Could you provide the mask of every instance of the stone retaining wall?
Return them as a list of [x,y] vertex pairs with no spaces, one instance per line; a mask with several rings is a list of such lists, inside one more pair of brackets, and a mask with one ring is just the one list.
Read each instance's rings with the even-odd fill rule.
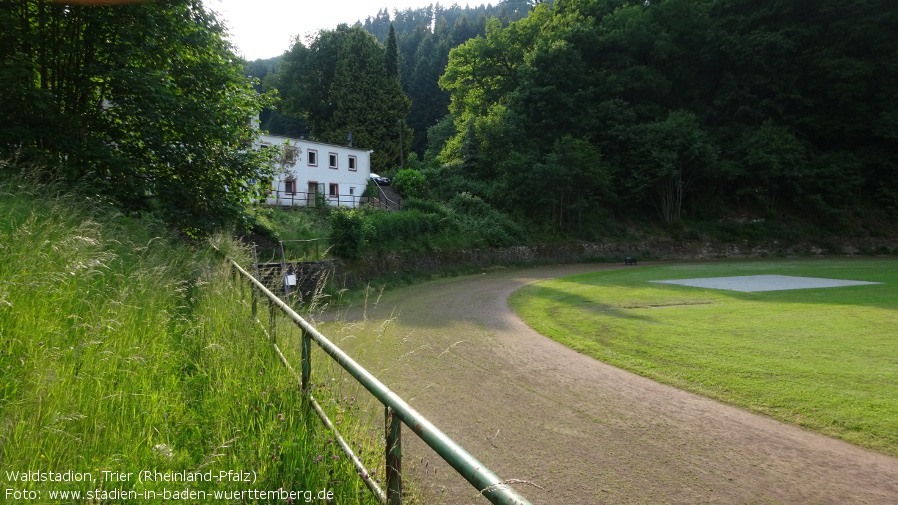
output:
[[[296,273],[299,292],[306,298],[316,291],[326,279],[341,287],[353,288],[370,280],[406,272],[433,273],[452,268],[484,268],[492,266],[517,266],[558,263],[591,262],[622,262],[628,256],[642,260],[680,260],[748,259],[770,257],[801,257],[831,255],[898,255],[898,245],[894,241],[870,239],[821,243],[802,242],[786,245],[775,241],[762,244],[751,243],[747,241],[719,243],[700,241],[683,241],[661,238],[640,241],[596,242],[518,246],[502,248],[420,252],[395,252],[369,255],[355,261],[329,260],[287,263],[287,269]],[[280,263],[260,264],[260,280],[276,293],[283,294],[283,270]]]
[[661,238],[638,241],[585,242],[566,244],[548,244],[486,249],[467,249],[447,251],[415,252],[397,252],[372,255],[350,262],[334,261],[334,278],[348,288],[366,280],[400,273],[404,271],[434,272],[453,267],[486,267],[498,265],[524,265],[599,261],[623,263],[626,256],[646,260],[681,260],[747,259],[769,257],[802,257],[827,255],[898,254],[898,244],[893,240],[866,239],[849,241],[835,240],[824,243],[803,242],[784,244],[777,241],[760,244],[747,241],[719,243],[703,241],[686,241]]

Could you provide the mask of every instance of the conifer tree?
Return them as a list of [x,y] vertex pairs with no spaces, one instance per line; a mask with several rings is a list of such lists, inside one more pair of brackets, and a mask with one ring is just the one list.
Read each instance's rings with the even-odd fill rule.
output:
[[299,41],[285,57],[279,75],[279,89],[284,101],[284,109],[289,114],[305,117],[313,127],[312,135],[319,140],[334,143],[345,143],[348,133],[352,133],[354,147],[373,149],[372,160],[373,170],[387,170],[400,164],[401,153],[408,151],[412,135],[405,122],[410,106],[410,101],[401,88],[398,75],[388,75],[388,52],[373,36],[359,27],[350,27],[344,24],[332,31],[323,31],[307,48]]
[[396,35],[393,25],[390,23],[389,33],[387,39],[385,51],[385,60],[387,77],[393,78],[391,77],[399,78],[399,53]]

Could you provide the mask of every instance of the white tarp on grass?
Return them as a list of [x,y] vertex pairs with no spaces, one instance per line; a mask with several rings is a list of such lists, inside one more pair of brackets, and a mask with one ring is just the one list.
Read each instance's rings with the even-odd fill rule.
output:
[[682,285],[686,286],[744,292],[753,292],[838,287],[860,285],[883,284],[878,282],[859,281],[821,278],[775,275],[752,275],[744,276],[701,278],[649,281],[651,282]]

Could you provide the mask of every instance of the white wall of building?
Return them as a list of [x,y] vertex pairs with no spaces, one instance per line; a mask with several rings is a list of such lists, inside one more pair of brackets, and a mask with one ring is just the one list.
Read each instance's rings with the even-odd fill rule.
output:
[[272,191],[265,203],[273,205],[296,206],[314,205],[316,191],[322,193],[330,205],[335,206],[356,207],[368,184],[370,173],[370,155],[372,151],[368,150],[272,135],[263,134],[260,138],[259,148],[264,149],[276,146],[285,151],[293,150],[294,154],[279,165],[278,174],[271,184]]

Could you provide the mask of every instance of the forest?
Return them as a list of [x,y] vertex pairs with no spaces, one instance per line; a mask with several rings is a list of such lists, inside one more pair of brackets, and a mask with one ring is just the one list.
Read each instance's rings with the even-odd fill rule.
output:
[[821,229],[861,229],[895,220],[898,207],[898,5],[889,0],[639,0],[507,0],[477,7],[441,6],[379,12],[351,26],[342,25],[297,42],[278,58],[245,63],[235,56],[223,25],[196,0],[185,0],[90,8],[40,0],[24,0],[0,5],[0,160],[16,160],[15,166],[40,166],[44,177],[84,188],[132,213],[152,212],[195,237],[234,223],[253,226],[246,213],[271,165],[249,146],[255,133],[245,119],[263,108],[263,126],[273,132],[343,143],[352,134],[356,146],[374,149],[374,171],[391,176],[404,197],[438,206],[451,204],[507,220],[537,235],[595,240],[631,219],[674,231],[695,223],[728,220],[774,223],[797,219]]
[[[462,193],[530,227],[592,240],[609,220],[641,219],[676,228],[686,222],[713,221],[734,216],[750,220],[800,219],[826,229],[869,220],[890,220],[898,209],[898,5],[887,0],[852,1],[644,0],[557,0],[553,2],[508,1],[476,10],[438,7],[379,14],[351,27],[343,26],[289,50],[268,83],[280,91],[284,113],[308,119],[313,134],[328,135],[335,113],[314,108],[326,98],[356,92],[344,86],[315,90],[301,85],[308,67],[300,58],[331,59],[329,66],[346,65],[333,49],[341,33],[380,47],[384,68],[397,75],[405,97],[390,98],[395,117],[375,111],[392,153],[377,170],[395,175],[412,170],[418,183],[401,188],[410,197],[446,202]],[[396,151],[402,131],[413,155],[401,168]]]

